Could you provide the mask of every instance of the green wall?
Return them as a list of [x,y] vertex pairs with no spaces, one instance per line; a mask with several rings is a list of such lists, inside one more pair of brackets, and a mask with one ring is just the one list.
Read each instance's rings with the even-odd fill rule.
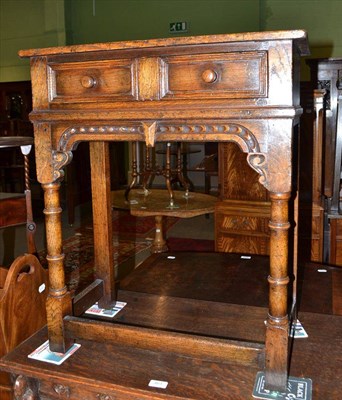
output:
[[65,45],[65,29],[64,6],[64,0],[0,0],[0,82],[30,80],[29,67],[29,60],[20,60],[17,54],[19,49]]
[[[261,30],[296,29],[305,29],[308,33],[311,54],[310,58],[342,57],[342,26],[341,22],[342,10],[342,0],[262,0],[260,12],[261,20]],[[309,70],[305,63],[305,59],[302,59],[302,80],[309,80]]]
[[342,57],[342,26],[341,22],[342,10],[342,0],[264,0],[261,13],[263,22],[262,27],[263,30],[285,29],[296,29],[300,28],[308,31],[311,54],[312,57]]
[[[342,57],[342,25],[339,20],[342,13],[342,0],[0,0],[0,81],[16,81],[29,79],[28,60],[19,60],[17,53],[19,49],[108,41],[139,39],[174,36],[169,30],[169,22],[185,21],[188,23],[188,32],[181,35],[191,35],[286,29],[304,29],[308,31],[311,57]],[[303,79],[308,79],[308,71],[303,60]]]
[[213,34],[218,33],[227,33],[259,30],[259,0],[253,0],[66,0],[67,30],[67,43],[89,43],[109,41],[143,39],[174,36],[169,30],[169,24],[173,22],[188,22],[188,31],[185,35]]

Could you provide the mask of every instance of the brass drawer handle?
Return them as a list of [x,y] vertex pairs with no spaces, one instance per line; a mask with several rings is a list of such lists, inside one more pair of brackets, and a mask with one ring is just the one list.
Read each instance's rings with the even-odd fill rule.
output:
[[96,79],[90,76],[83,76],[81,79],[81,85],[85,88],[91,88],[95,86],[96,86],[97,82]]
[[216,71],[210,69],[206,69],[202,74],[202,79],[207,83],[214,83],[217,79],[218,76]]

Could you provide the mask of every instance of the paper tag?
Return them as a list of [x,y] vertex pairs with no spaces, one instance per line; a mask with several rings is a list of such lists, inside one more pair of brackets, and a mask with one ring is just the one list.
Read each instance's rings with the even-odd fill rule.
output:
[[175,256],[167,256],[167,259],[172,259],[172,260],[176,258]]
[[250,259],[253,257],[249,256],[242,256],[239,258],[244,259]]
[[64,353],[59,353],[50,351],[49,346],[49,340],[45,342],[39,347],[30,354],[29,353],[28,358],[50,363],[58,365],[60,365],[68,358],[80,348],[82,346],[79,344],[73,344],[67,352],[63,354]]
[[295,338],[307,338],[308,336],[304,328],[299,320],[296,320],[296,322],[293,322],[291,325],[289,336]]
[[39,294],[40,293],[44,292],[44,291],[46,287],[46,286],[44,283],[40,285],[38,289]]
[[259,399],[291,400],[312,400],[312,380],[307,378],[301,378],[289,377],[287,384],[287,389],[285,393],[265,389],[265,376],[264,372],[258,372],[257,375],[253,392],[253,397]]
[[318,269],[317,272],[324,273],[328,272],[327,271],[327,269]]
[[166,389],[167,385],[168,387],[168,382],[164,381],[154,380],[150,380],[150,381],[148,385],[148,386],[157,388]]
[[96,303],[91,307],[87,310],[86,309],[85,314],[88,314],[101,316],[105,317],[112,318],[119,312],[122,310],[127,303],[123,302],[117,301],[112,309],[106,309],[100,308],[98,307],[98,303]]

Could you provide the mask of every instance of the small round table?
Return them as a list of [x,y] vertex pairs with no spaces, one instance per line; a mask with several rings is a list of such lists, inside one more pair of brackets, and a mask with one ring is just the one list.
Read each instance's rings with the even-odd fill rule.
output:
[[170,198],[168,190],[164,189],[150,189],[147,195],[143,189],[130,189],[128,202],[125,197],[125,190],[112,191],[112,204],[113,208],[124,209],[129,209],[132,215],[144,217],[149,216],[154,216],[156,225],[155,236],[152,248],[152,253],[158,253],[168,251],[167,243],[164,237],[162,218],[165,216],[169,216],[183,218],[189,218],[214,212],[215,204],[218,198],[207,194],[192,192],[188,195],[184,195],[184,191],[174,191],[174,205],[170,207]]

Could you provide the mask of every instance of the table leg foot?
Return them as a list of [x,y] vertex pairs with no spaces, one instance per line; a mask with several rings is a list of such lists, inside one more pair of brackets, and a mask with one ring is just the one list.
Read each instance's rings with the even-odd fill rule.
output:
[[168,247],[165,240],[163,232],[163,217],[159,215],[155,216],[155,223],[156,227],[155,234],[155,238],[152,247],[152,252],[155,253],[167,252],[168,251]]

